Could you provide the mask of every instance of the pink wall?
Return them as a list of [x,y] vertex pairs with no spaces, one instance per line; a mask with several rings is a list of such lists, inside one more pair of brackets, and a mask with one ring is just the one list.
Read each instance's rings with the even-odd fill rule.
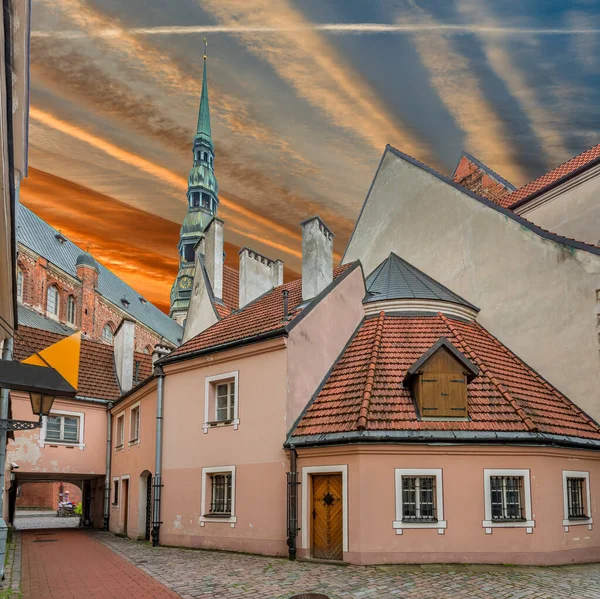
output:
[[[344,554],[345,561],[359,564],[440,562],[550,564],[600,560],[600,526],[595,523],[589,531],[587,525],[571,526],[566,533],[563,527],[563,503],[562,470],[590,471],[592,516],[597,519],[600,496],[600,456],[591,451],[499,446],[491,447],[471,446],[455,447],[391,446],[359,446],[340,448],[304,449],[299,452],[299,472],[303,467],[346,464],[348,469],[348,552]],[[395,468],[442,468],[444,515],[448,527],[441,536],[436,529],[404,529],[402,535],[397,535],[392,525],[395,518],[395,503],[394,472]],[[524,528],[495,528],[487,535],[482,524],[484,517],[483,468],[516,469],[530,469],[532,508],[535,527],[531,535]],[[300,535],[298,541],[304,555],[309,552]],[[301,519],[306,511],[301,507]]]
[[[161,544],[216,548],[282,555],[286,553],[285,534],[286,486],[287,458],[282,446],[286,430],[285,410],[286,366],[285,339],[277,339],[166,367],[163,471],[164,482],[161,518]],[[207,521],[203,527],[199,520],[204,511],[201,507],[202,467],[234,466],[236,470],[236,491],[235,510],[237,523]],[[238,371],[239,409],[239,426],[236,431],[232,425],[209,428],[207,433],[203,433],[205,377]],[[211,490],[207,481],[207,494]]]
[[[113,416],[111,485],[110,530],[134,538],[144,538],[146,517],[146,486],[148,473],[154,474],[156,435],[156,419],[157,385],[156,381],[152,381],[113,408],[111,412]],[[139,403],[140,410],[140,426],[139,443],[130,443],[131,408]],[[121,491],[118,506],[113,505],[114,477],[121,481],[129,477],[128,505],[126,505]],[[115,449],[117,419],[120,414],[125,414],[125,433],[123,449]],[[125,515],[127,509],[127,531],[125,531]]]

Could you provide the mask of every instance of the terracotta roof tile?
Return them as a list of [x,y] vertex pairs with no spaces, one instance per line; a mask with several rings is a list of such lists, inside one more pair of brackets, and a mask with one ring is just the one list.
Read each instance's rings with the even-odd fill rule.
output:
[[452,176],[453,181],[479,195],[502,205],[502,198],[514,191],[515,187],[492,170],[486,165],[467,153],[463,153],[456,167]]
[[508,208],[555,183],[562,178],[574,173],[578,169],[591,163],[600,157],[600,143],[586,151],[574,157],[550,171],[521,187],[515,191],[501,198],[498,202],[502,206]]
[[[237,341],[284,328],[301,310],[302,298],[302,282],[300,278],[296,280],[276,287],[239,310],[235,311],[185,343],[170,353],[166,359],[168,361],[172,358],[219,346],[223,344]],[[282,293],[284,289],[288,290],[289,317],[284,322],[283,315],[283,298]],[[334,269],[334,279],[354,264],[347,264]]]
[[[113,347],[103,343],[86,339],[82,339],[81,347],[78,395],[98,399],[113,400],[121,396],[114,365]],[[15,340],[14,347],[14,359],[20,361],[30,356],[34,351],[38,352],[66,337],[64,335],[24,326],[20,326],[18,330],[18,336]],[[151,356],[136,353],[136,358],[144,364],[141,371],[146,372],[149,363],[151,369]]]
[[225,265],[223,269],[223,301],[227,308],[234,310],[238,309],[239,305],[239,274],[237,270],[231,267]]
[[[430,316],[387,315],[365,320],[319,393],[295,429],[293,436],[351,432],[361,429],[381,431],[400,430],[447,430],[460,431],[527,432],[534,431],[600,440],[600,427],[577,407],[511,352],[478,323],[458,321],[439,314]],[[468,386],[469,421],[419,421],[409,390],[401,386],[407,369],[441,337],[445,337],[480,368],[480,373]],[[380,344],[375,361],[374,374],[369,370],[373,363],[374,342],[378,326],[381,327]],[[364,411],[366,390],[370,391],[367,418]]]

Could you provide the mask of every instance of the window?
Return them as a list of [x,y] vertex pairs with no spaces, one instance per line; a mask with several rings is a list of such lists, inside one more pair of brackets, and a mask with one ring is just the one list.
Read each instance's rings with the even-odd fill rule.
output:
[[210,514],[214,514],[226,516],[230,516],[231,508],[232,476],[230,472],[226,474],[213,474],[211,477],[211,495]]
[[184,261],[189,262],[194,262],[195,257],[194,252],[194,245],[192,244],[187,244],[183,246],[184,254]]
[[113,506],[118,506],[119,502],[119,484],[120,482],[118,478],[114,479],[113,480]]
[[75,299],[73,295],[69,295],[67,302],[67,321],[72,324],[75,324],[76,312],[76,306]]
[[203,160],[206,161],[208,160],[208,154],[209,153],[205,152],[203,154]]
[[106,324],[103,328],[102,333],[102,339],[105,343],[110,344],[112,345],[113,341],[113,332],[112,328],[110,324]]
[[523,477],[517,476],[492,476],[490,480],[492,519],[496,521],[524,520],[523,501]]
[[200,207],[200,193],[198,192],[194,192],[192,195],[192,203],[193,207]]
[[117,416],[116,425],[115,448],[118,449],[123,447],[124,441],[124,414]]
[[47,304],[46,309],[49,314],[54,316],[58,316],[59,306],[59,293],[58,289],[56,285],[51,285],[47,291]]
[[19,302],[23,302],[23,272],[20,267],[19,269],[18,267],[17,274],[17,298]]
[[486,529],[486,534],[492,534],[492,527],[527,527],[527,533],[532,533],[535,523],[532,518],[532,511],[530,479],[530,470],[499,470],[485,469],[484,474],[485,518],[482,524]]
[[149,346],[145,346],[143,350],[143,353],[147,355],[151,354],[152,350],[153,349]]
[[565,528],[565,532],[568,532],[568,527],[585,524],[589,525],[590,529],[593,522],[591,511],[591,498],[589,480],[589,472],[581,471],[563,471],[563,488],[564,510],[563,525]]
[[447,524],[444,520],[443,507],[442,469],[395,469],[396,502],[396,518],[392,525],[397,534],[403,534],[403,528],[437,528],[439,534],[443,534]]
[[47,419],[45,435],[45,441],[49,443],[53,442],[72,443],[79,443],[79,417],[73,416],[50,414]]
[[140,425],[140,408],[139,404],[131,408],[130,415],[130,443],[135,443],[139,441]]
[[207,377],[205,378],[205,413],[203,427],[204,432],[207,433],[209,428],[219,426],[232,425],[236,431],[239,425],[238,392],[238,371]]
[[402,491],[403,521],[411,520],[417,522],[437,522],[435,499],[435,477],[431,476],[421,477],[416,477],[406,476],[402,478]]
[[202,468],[202,484],[200,518],[200,525],[205,526],[207,522],[228,522],[233,528],[237,520],[235,513],[235,496],[236,466],[219,466]]

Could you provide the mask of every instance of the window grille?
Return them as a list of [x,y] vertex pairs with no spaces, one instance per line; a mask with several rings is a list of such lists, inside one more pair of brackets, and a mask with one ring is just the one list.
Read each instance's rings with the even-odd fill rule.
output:
[[229,381],[231,382],[217,384],[216,389],[216,402],[215,400],[216,413],[215,420],[218,422],[229,421],[233,420],[234,416],[235,392],[235,381]]
[[427,522],[437,522],[436,498],[435,485],[436,480],[435,476],[402,476],[402,503],[403,513],[402,517],[404,521]]
[[568,519],[586,518],[584,497],[585,485],[585,478],[567,478],[568,515]]
[[67,321],[72,324],[75,324],[76,310],[75,298],[70,294],[67,301]]
[[491,476],[490,481],[492,520],[499,521],[524,521],[523,492],[523,477],[517,476]]
[[231,504],[232,478],[231,474],[215,474],[211,476],[211,483],[212,487],[211,496],[210,514],[227,515],[231,515]]
[[58,297],[58,289],[54,284],[48,288],[47,295],[47,312],[56,316],[58,313],[59,304]]
[[53,441],[71,443],[77,443],[79,440],[79,417],[51,415],[47,418],[45,440],[50,442]]

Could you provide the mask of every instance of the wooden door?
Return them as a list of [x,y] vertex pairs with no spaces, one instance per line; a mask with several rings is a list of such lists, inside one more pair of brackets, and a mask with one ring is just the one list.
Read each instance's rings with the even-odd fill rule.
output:
[[343,507],[342,478],[341,474],[327,474],[325,475],[313,475],[312,480],[313,491],[312,510],[312,557],[320,559],[343,560]]

